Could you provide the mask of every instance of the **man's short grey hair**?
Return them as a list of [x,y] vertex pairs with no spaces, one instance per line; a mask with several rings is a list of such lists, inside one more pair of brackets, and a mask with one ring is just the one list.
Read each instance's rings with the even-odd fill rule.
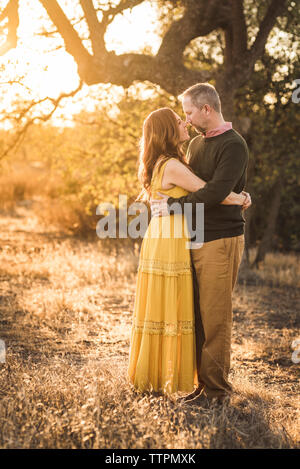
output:
[[204,104],[209,104],[216,112],[221,113],[221,103],[219,95],[216,90],[214,86],[208,83],[199,83],[190,87],[182,93],[179,97],[181,99],[184,97],[189,96],[193,105],[201,109]]

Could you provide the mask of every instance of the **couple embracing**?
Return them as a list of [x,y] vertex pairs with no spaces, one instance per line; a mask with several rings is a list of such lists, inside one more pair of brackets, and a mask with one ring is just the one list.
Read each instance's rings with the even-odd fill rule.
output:
[[[187,89],[181,96],[183,110],[186,116],[185,122],[169,108],[158,109],[150,114],[144,122],[139,175],[143,190],[151,204],[152,217],[141,246],[132,326],[128,374],[129,380],[137,390],[169,394],[181,391],[188,393],[182,400],[200,406],[227,400],[232,390],[229,380],[232,319],[232,292],[236,281],[244,247],[244,219],[241,211],[252,205],[250,195],[243,191],[246,181],[248,150],[244,140],[222,116],[220,98],[215,88],[207,83],[199,83]],[[184,204],[192,204],[193,209],[199,203],[204,204],[204,243],[195,244],[189,235],[184,214]],[[186,127],[189,122],[200,134],[190,141],[186,157],[182,150],[182,144],[190,138]],[[177,237],[178,227],[184,226],[182,237]],[[164,235],[168,223],[169,233]],[[172,205],[182,210],[172,210]],[[195,226],[195,232],[203,228]]]

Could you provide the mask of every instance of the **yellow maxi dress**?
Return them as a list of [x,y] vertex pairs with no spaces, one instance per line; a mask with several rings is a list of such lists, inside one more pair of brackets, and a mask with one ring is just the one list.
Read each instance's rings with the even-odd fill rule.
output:
[[[178,214],[162,217],[152,217],[142,243],[138,269],[136,293],[133,316],[128,373],[129,380],[138,391],[154,391],[164,393],[173,393],[179,391],[192,391],[197,384],[193,291],[193,284],[190,254],[186,223],[184,216]],[[159,169],[155,168],[151,183],[151,196],[158,199],[157,191],[173,197],[180,197],[187,194],[185,190],[177,186],[168,190],[162,190],[161,183],[164,169],[168,160],[166,160]]]

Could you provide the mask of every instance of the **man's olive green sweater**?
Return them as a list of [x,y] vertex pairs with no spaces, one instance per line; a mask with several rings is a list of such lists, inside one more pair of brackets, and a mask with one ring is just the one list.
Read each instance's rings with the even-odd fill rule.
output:
[[241,206],[233,205],[221,205],[221,203],[232,191],[239,193],[243,190],[246,183],[246,175],[248,160],[248,148],[244,139],[234,130],[231,129],[221,134],[213,137],[207,138],[200,136],[195,137],[190,143],[188,150],[187,157],[189,164],[197,176],[207,182],[204,188],[180,198],[168,198],[168,206],[175,202],[179,202],[182,208],[184,203],[204,203],[204,243],[221,238],[238,236],[244,233],[244,225],[245,221],[242,214]]

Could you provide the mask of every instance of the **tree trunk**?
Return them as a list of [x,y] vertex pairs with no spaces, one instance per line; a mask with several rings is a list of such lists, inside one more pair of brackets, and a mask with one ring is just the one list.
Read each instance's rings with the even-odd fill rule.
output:
[[260,263],[264,260],[267,253],[271,248],[276,225],[276,223],[280,207],[282,190],[281,182],[279,178],[275,183],[272,189],[272,193],[274,194],[271,204],[270,210],[268,215],[266,228],[262,239],[259,245],[255,259],[251,267],[259,267]]
[[235,96],[238,89],[237,84],[232,81],[233,80],[224,74],[216,83],[216,88],[220,96],[221,102],[222,114],[225,120],[232,122],[234,129],[238,132],[245,138],[249,132],[251,125],[251,119],[248,117],[240,117],[236,115],[235,108]]
[[230,76],[230,72],[226,72],[221,74],[216,81],[216,88],[220,96],[221,104],[222,115],[226,121],[231,121],[235,127],[235,114],[234,97],[237,89]]

